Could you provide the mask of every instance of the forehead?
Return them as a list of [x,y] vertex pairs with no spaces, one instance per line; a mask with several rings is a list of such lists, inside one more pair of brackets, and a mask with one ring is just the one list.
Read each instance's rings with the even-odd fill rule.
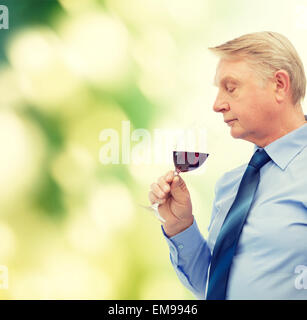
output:
[[218,66],[217,67],[215,76],[214,80],[214,84],[217,86],[222,83],[225,82],[241,82],[246,81],[251,78],[252,72],[251,68],[248,64],[244,59],[239,59],[233,60],[222,58],[219,62]]

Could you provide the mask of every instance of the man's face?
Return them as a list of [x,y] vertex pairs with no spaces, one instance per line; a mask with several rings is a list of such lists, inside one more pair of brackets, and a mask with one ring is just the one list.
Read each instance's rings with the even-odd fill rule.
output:
[[215,82],[219,89],[217,97],[213,107],[215,112],[221,112],[225,121],[234,120],[226,124],[231,127],[231,135],[235,138],[243,139],[254,143],[260,146],[265,141],[274,133],[272,124],[277,116],[278,111],[276,107],[276,102],[274,96],[274,88],[272,80],[264,83],[260,80],[258,75],[244,59],[236,60],[221,59],[217,68]]

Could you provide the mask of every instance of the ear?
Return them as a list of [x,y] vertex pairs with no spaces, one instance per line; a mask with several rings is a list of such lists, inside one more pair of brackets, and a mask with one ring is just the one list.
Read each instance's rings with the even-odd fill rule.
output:
[[277,71],[276,71],[274,75],[275,91],[275,97],[277,102],[283,102],[290,93],[290,77],[287,71],[281,69]]

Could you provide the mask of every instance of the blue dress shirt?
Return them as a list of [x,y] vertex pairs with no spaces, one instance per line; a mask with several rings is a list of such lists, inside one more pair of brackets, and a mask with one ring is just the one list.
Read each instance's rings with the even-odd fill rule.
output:
[[[276,140],[264,148],[272,160],[262,167],[260,171],[260,181],[247,219],[242,232],[233,261],[229,277],[226,299],[307,299],[307,147],[307,122],[299,128]],[[204,239],[199,230],[195,218],[192,225],[182,232],[168,239],[162,227],[162,231],[170,249],[170,259],[176,273],[183,285],[191,291],[199,299],[205,299],[207,283],[211,254],[220,229],[227,214],[235,198],[241,179],[248,164],[243,165],[226,173],[217,181],[208,238]],[[255,145],[255,150],[260,147]]]

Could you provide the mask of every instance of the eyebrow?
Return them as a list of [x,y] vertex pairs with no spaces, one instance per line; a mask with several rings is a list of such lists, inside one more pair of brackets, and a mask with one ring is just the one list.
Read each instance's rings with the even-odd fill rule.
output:
[[[239,80],[234,78],[231,76],[227,76],[223,78],[222,78],[220,82],[220,84],[224,85],[229,82],[236,84],[240,84],[240,81]],[[215,77],[214,82],[214,86],[217,86],[218,88],[218,84]]]

